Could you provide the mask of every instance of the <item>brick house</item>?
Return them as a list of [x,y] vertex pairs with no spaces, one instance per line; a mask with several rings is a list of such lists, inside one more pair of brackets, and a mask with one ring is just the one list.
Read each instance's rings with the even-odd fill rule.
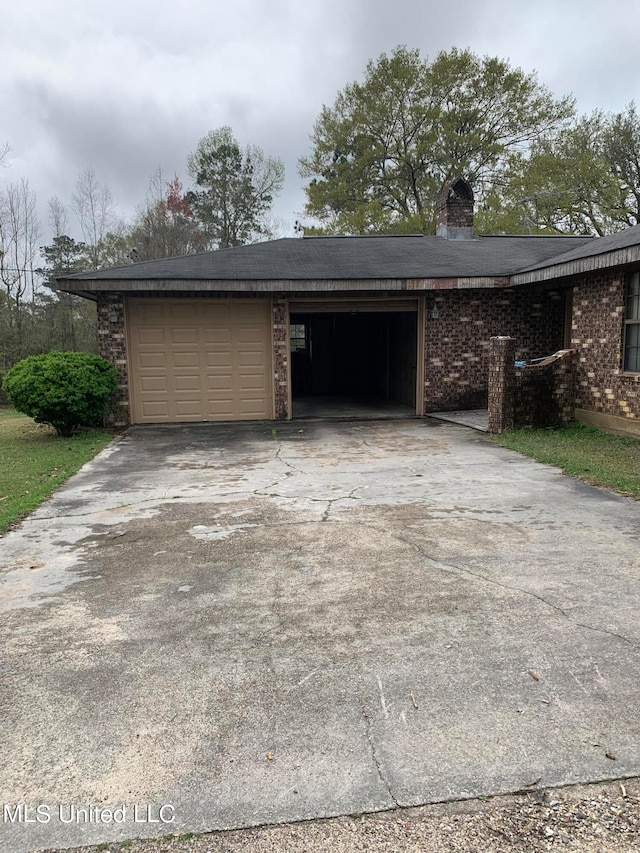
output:
[[287,239],[59,278],[59,288],[97,301],[100,352],[116,366],[120,379],[116,420],[122,423],[145,423],[292,418],[298,401],[325,398],[394,400],[416,415],[445,410],[479,408],[486,405],[489,338],[500,334],[515,337],[517,359],[534,359],[566,347],[579,348],[577,417],[606,427],[634,431],[640,423],[640,272],[640,226],[605,238],[553,236],[475,236],[473,230],[473,192],[462,178],[445,184],[437,202],[437,236],[304,237]]
[[567,344],[578,352],[575,419],[603,428],[640,436],[640,226],[633,226],[613,235],[597,238],[547,261],[526,268],[510,278],[513,286],[527,288],[541,283],[562,288],[567,295],[567,320],[571,323]]

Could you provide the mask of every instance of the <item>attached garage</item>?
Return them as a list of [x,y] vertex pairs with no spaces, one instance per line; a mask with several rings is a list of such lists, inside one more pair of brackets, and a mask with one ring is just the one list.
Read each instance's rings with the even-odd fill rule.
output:
[[99,352],[115,365],[120,380],[109,417],[112,424],[214,421],[281,420],[307,416],[314,402],[336,398],[338,411],[346,411],[354,399],[361,410],[375,408],[410,415],[486,405],[489,337],[510,334],[519,341],[518,359],[538,358],[563,347],[566,301],[562,292],[542,280],[527,288],[514,287],[511,277],[584,245],[588,238],[473,235],[473,194],[464,181],[454,180],[443,187],[437,210],[438,236],[381,236],[288,238],[187,256],[144,261],[109,270],[89,271],[58,279],[60,290],[96,300]]
[[133,423],[246,420],[273,418],[273,396],[270,308],[268,299],[184,299],[129,298],[126,302],[130,372],[131,419]]
[[417,368],[423,361],[422,345],[423,341],[421,302],[418,298],[380,299],[352,299],[290,300],[291,356],[291,384],[295,415],[297,399],[333,397],[367,401],[373,403],[397,402],[415,410],[420,398],[418,388],[422,372]]

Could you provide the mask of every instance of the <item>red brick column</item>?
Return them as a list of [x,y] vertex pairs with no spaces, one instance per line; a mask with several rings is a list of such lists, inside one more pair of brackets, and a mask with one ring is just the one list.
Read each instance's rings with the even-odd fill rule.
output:
[[515,353],[516,345],[515,338],[500,336],[490,338],[488,394],[489,422],[488,432],[498,434],[513,428],[514,422]]
[[128,366],[125,327],[124,304],[124,299],[121,293],[99,293],[97,301],[97,323],[98,345],[100,355],[115,366],[118,376],[118,385],[112,401],[105,415],[105,423],[109,426],[122,427],[127,426],[130,422],[128,387]]
[[274,297],[272,301],[272,330],[273,340],[275,413],[274,414],[276,420],[286,420],[290,418],[289,403],[289,333],[288,300],[283,297]]

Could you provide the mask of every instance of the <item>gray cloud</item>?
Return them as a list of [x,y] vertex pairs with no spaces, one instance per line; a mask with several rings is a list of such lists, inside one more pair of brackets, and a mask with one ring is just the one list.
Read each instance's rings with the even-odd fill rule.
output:
[[111,187],[125,216],[143,199],[150,172],[160,164],[169,177],[175,172],[186,178],[186,156],[208,130],[229,123],[241,142],[260,145],[267,153],[283,157],[287,171],[286,187],[273,212],[292,222],[305,203],[296,160],[309,150],[308,136],[323,104],[332,104],[338,90],[362,75],[367,61],[403,42],[429,56],[453,46],[469,47],[477,53],[501,56],[529,71],[536,69],[542,82],[558,94],[575,93],[579,110],[617,110],[638,96],[635,45],[640,26],[640,4],[635,0],[617,0],[611,14],[596,0],[541,0],[529,5],[513,0],[460,0],[455,4],[418,0],[397,0],[393,5],[379,0],[308,0],[307,4],[285,0],[238,0],[233,4],[200,0],[160,3],[124,0],[59,0],[53,8],[47,0],[28,0],[4,10],[0,42],[4,70],[0,76],[1,138],[12,144],[11,167],[0,175],[2,181],[28,176],[44,211],[47,198],[54,194],[69,202],[77,174],[90,165]]

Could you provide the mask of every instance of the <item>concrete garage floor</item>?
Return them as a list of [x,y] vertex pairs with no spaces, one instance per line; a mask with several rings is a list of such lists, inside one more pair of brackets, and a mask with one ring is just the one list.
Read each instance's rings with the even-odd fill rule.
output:
[[[0,846],[12,851],[311,818],[640,774],[640,558],[640,508],[637,503],[582,484],[492,444],[478,432],[431,420],[398,421],[135,428],[116,441],[16,530],[0,540],[2,633],[0,793],[3,804],[46,805],[50,820],[0,824]],[[123,806],[124,823],[81,820],[61,823],[66,818],[74,807]],[[171,823],[157,822],[162,804]]]
[[376,399],[366,399],[344,396],[315,396],[309,397],[293,398],[293,419],[358,419],[363,420],[396,419],[408,417],[416,417],[415,408],[392,400]]

